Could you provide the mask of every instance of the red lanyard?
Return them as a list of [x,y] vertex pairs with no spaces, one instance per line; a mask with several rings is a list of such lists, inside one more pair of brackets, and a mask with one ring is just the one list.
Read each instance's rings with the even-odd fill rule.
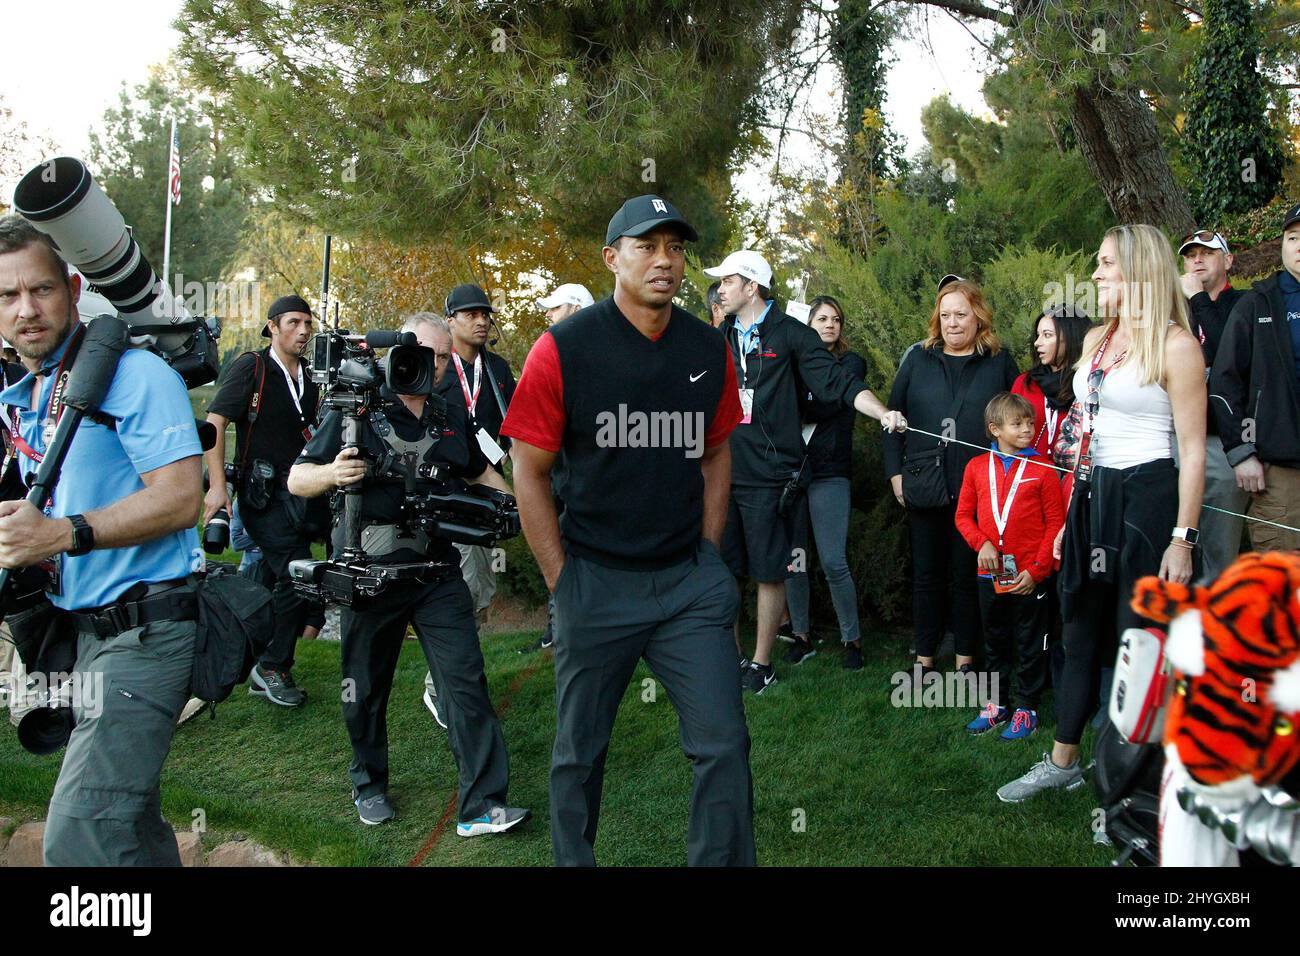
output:
[[[63,396],[71,369],[64,369],[70,356],[75,356],[85,327],[79,324],[67,346],[56,370],[54,382],[43,421],[56,424],[63,410]],[[18,411],[10,407],[11,437],[15,448],[38,465],[43,462],[43,454],[31,447],[21,435]],[[6,467],[10,461],[6,457]]]
[[452,356],[455,369],[457,373],[466,402],[467,408],[471,415],[475,414],[477,399],[480,393],[483,378],[481,354],[477,355],[474,362],[475,386],[471,395],[461,359],[454,351]]

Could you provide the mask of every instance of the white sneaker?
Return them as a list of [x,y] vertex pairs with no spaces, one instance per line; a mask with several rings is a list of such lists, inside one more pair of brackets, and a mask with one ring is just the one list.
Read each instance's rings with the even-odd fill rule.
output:
[[1020,803],[1032,796],[1049,789],[1062,789],[1069,791],[1076,789],[1085,783],[1080,763],[1077,759],[1071,767],[1061,768],[1053,763],[1049,753],[1044,753],[1043,758],[1021,777],[999,788],[997,795],[1001,801],[1009,803]]
[[447,729],[447,724],[441,715],[438,708],[438,697],[430,695],[427,688],[423,694],[423,701],[425,705],[429,710],[440,727]]

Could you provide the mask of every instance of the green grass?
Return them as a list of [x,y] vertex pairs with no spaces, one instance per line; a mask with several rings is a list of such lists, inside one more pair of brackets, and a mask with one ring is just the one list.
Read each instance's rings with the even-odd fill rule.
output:
[[[971,739],[961,730],[974,711],[892,708],[889,677],[907,658],[903,644],[876,637],[863,672],[844,672],[832,640],[803,667],[780,667],[780,682],[746,704],[751,737],[758,861],[765,865],[1104,865],[1111,854],[1093,845],[1089,826],[1094,799],[1090,788],[1047,794],[1023,806],[1005,806],[994,797],[995,788],[1024,771],[1048,747],[1052,728],[1044,725],[1031,740],[1011,745],[992,736]],[[209,845],[236,831],[316,865],[405,865],[424,847],[455,791],[455,770],[445,733],[432,722],[420,699],[425,664],[415,641],[405,642],[389,709],[391,792],[399,819],[384,827],[362,827],[349,800],[349,748],[339,709],[338,643],[302,642],[295,675],[311,697],[305,709],[287,712],[237,690],[212,722],[203,714],[179,728],[163,776],[164,812],[176,827],[190,827],[196,807],[205,811]],[[679,748],[675,715],[661,686],[654,702],[643,702],[643,680],[652,676],[642,664],[624,698],[608,760],[597,859],[604,865],[683,865],[691,771]],[[511,803],[533,809],[535,818],[511,835],[464,840],[447,831],[425,857],[424,865],[549,865],[547,772],[554,730],[553,667],[550,658],[515,653],[536,634],[491,635],[483,640],[491,692],[502,717],[512,768]],[[58,757],[37,758],[22,751],[13,733],[0,733],[0,815],[42,818],[58,769]]]

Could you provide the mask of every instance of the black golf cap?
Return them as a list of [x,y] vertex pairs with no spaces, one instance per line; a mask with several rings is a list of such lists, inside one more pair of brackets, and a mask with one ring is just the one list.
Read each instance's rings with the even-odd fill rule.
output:
[[261,332],[262,337],[270,338],[269,322],[282,314],[290,312],[302,312],[312,316],[310,307],[304,299],[296,295],[285,295],[275,300],[268,311],[267,320],[268,324],[264,326]]
[[459,311],[474,310],[481,309],[492,314],[496,311],[489,302],[486,292],[480,286],[470,283],[457,285],[445,299],[444,308],[445,315],[449,317]]
[[1288,210],[1284,217],[1282,225],[1282,232],[1284,232],[1293,225],[1300,221],[1300,205],[1296,205]]
[[606,245],[610,245],[621,236],[639,236],[667,224],[675,224],[681,226],[684,238],[690,241],[698,241],[698,234],[671,203],[655,195],[642,195],[626,201],[609,221],[606,237]]
[[953,282],[964,281],[964,277],[954,274],[946,274],[938,283],[937,291],[940,292],[944,289],[944,287]]

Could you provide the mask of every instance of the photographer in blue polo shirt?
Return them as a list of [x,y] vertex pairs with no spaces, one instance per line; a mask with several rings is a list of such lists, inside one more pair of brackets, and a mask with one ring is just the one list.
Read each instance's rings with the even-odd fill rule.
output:
[[[74,726],[54,790],[45,830],[44,855],[46,865],[180,865],[174,835],[160,812],[159,780],[178,714],[188,698],[198,607],[187,577],[203,557],[194,527],[201,502],[201,448],[186,390],[180,376],[152,353],[130,349],[123,355],[101,408],[102,421],[83,420],[70,446],[60,479],[43,512],[25,501],[0,501],[0,567],[19,568],[49,563],[49,600],[69,614],[76,632]],[[57,396],[85,331],[74,311],[81,287],[47,238],[17,216],[0,217],[0,333],[15,346],[28,375],[1,393],[22,476],[36,472],[61,409]]]

